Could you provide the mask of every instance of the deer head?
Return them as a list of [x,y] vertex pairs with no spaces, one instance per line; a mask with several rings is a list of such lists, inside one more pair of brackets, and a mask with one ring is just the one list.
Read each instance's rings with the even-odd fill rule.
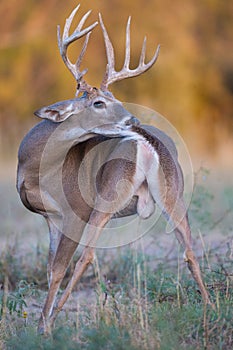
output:
[[[91,31],[97,26],[98,22],[93,23],[89,27],[82,29],[85,22],[91,12],[90,10],[83,16],[73,33],[69,36],[70,27],[74,17],[80,6],[79,4],[73,11],[66,21],[62,36],[59,25],[57,29],[58,44],[61,56],[65,64],[75,79],[77,85],[76,98],[69,100],[60,102],[40,109],[35,112],[35,115],[41,118],[50,120],[56,123],[65,122],[68,128],[77,128],[77,122],[80,129],[90,132],[111,135],[122,133],[132,125],[139,124],[139,121],[126,110],[124,108],[121,102],[116,99],[108,89],[109,85],[117,81],[142,74],[150,68],[154,64],[157,59],[159,51],[159,45],[152,59],[145,64],[146,41],[145,37],[138,67],[132,70],[129,68],[130,60],[130,17],[129,17],[126,30],[126,44],[125,61],[122,69],[118,73],[115,69],[115,65],[114,50],[103,22],[101,15],[98,15],[104,38],[107,56],[107,65],[103,80],[99,88],[90,86],[84,79],[84,75],[87,73],[88,69],[80,70],[82,60],[86,51]],[[72,63],[67,55],[67,50],[70,44],[85,36],[85,40],[80,54],[76,63]]]

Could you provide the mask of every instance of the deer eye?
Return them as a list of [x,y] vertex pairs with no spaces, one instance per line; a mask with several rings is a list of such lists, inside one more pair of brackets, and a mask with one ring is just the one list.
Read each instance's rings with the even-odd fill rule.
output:
[[93,103],[93,104],[95,108],[101,109],[106,108],[106,106],[105,102],[104,102],[100,100],[96,101]]

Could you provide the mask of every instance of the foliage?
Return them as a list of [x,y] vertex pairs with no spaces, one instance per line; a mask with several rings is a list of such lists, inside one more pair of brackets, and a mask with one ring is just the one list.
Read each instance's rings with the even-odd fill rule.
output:
[[[183,1],[150,1],[146,3],[142,0],[135,1],[133,6],[131,0],[125,1],[84,1],[80,0],[81,6],[80,15],[92,7],[91,21],[101,11],[117,52],[117,69],[122,62],[124,42],[124,27],[128,14],[133,16],[132,31],[132,66],[136,66],[144,33],[149,37],[148,56],[151,56],[156,42],[161,44],[161,54],[156,68],[139,78],[117,84],[113,89],[116,96],[124,101],[147,104],[169,118],[184,134],[187,129],[193,132],[191,139],[195,140],[195,146],[207,145],[212,155],[216,149],[221,131],[232,131],[231,127],[233,79],[231,40],[232,26],[232,2],[224,2],[224,7],[221,1],[195,0],[187,2],[184,7]],[[5,141],[1,144],[12,150],[12,142],[18,142],[18,137],[24,132],[28,122],[33,124],[32,112],[41,106],[73,97],[75,86],[70,75],[63,65],[58,52],[56,40],[56,27],[58,23],[63,24],[68,14],[75,5],[74,1],[43,0],[39,1],[25,0],[18,1],[11,0],[1,2],[0,7],[1,50],[0,65],[1,84],[0,91],[0,120],[2,132],[1,137]],[[89,70],[87,80],[96,87],[102,79],[106,60],[102,36],[100,30],[96,29],[93,33],[84,64]],[[81,46],[78,42],[76,51],[71,50],[71,56],[75,58]],[[209,124],[213,127],[209,133]]]
[[[119,249],[114,256],[108,256],[105,251],[102,257],[99,253],[100,263],[96,262],[94,270],[96,276],[85,280],[85,288],[96,288],[95,300],[89,299],[88,293],[84,299],[84,303],[77,303],[60,314],[51,336],[44,337],[36,334],[36,325],[38,321],[38,312],[30,309],[28,301],[33,297],[36,304],[42,304],[36,293],[43,284],[38,282],[41,281],[41,271],[46,276],[45,252],[37,247],[33,265],[31,254],[28,259],[17,256],[16,243],[6,249],[0,259],[0,268],[1,284],[4,284],[4,276],[9,277],[10,285],[6,301],[7,312],[0,322],[0,348],[12,350],[25,349],[74,349],[91,350],[106,349],[151,350],[162,349],[166,350],[175,349],[219,349],[230,350],[233,346],[232,328],[233,310],[233,251],[232,240],[228,238],[222,246],[220,241],[214,248],[203,246],[202,258],[199,259],[204,279],[216,309],[202,304],[199,290],[188,272],[186,266],[176,257],[160,254],[165,257],[156,262],[155,255],[156,251],[163,248],[159,245],[160,235],[154,245],[153,256],[145,254],[144,249]],[[227,220],[218,220],[213,223],[213,216],[211,204],[214,200],[212,193],[203,186],[197,178],[191,209],[192,224],[196,227],[205,225],[207,231],[212,234],[212,227],[216,228],[220,224],[227,225]],[[231,189],[227,188],[222,195],[227,213],[231,211],[233,194]],[[22,312],[26,305],[30,317],[25,321],[22,316]],[[199,177],[208,177],[208,171],[201,169]],[[106,269],[103,275],[99,266]],[[227,229],[232,230],[232,222]],[[32,271],[35,276],[32,280]],[[37,285],[33,284],[36,279]]]
[[[178,296],[175,284],[177,277],[175,270],[167,274],[165,265],[162,272],[161,266],[155,271],[149,270],[146,276],[148,288],[139,296],[137,291],[125,279],[127,293],[123,295],[116,295],[119,311],[119,317],[115,317],[115,309],[110,299],[112,295],[108,295],[108,301],[104,306],[99,303],[86,306],[78,311],[78,321],[72,322],[72,314],[69,315],[69,319],[64,325],[64,317],[59,320],[51,336],[47,337],[42,337],[36,334],[33,325],[17,326],[13,337],[8,333],[7,349],[84,349],[88,350],[109,349],[127,349],[131,350],[142,349],[193,349],[197,348],[218,349],[231,349],[233,342],[231,324],[233,313],[233,288],[232,281],[228,284],[221,274],[210,273],[209,278],[214,284],[208,286],[217,310],[213,310],[210,306],[205,307],[198,296],[195,284],[191,283],[187,275],[183,274],[179,282],[182,287],[182,299]],[[142,316],[148,320],[142,324],[140,317],[140,309],[142,309]],[[82,321],[89,318],[89,322]],[[130,295],[129,299],[126,294]]]
[[105,350],[109,349],[128,350],[134,350],[139,349],[132,345],[129,333],[127,330],[117,324],[112,324],[108,325],[104,322],[101,322],[99,327],[84,330],[83,335],[84,344],[83,349],[90,350]]
[[[37,294],[36,293],[35,285],[27,283],[27,281],[21,280],[18,284],[16,291],[8,294],[6,303],[6,307],[8,310],[10,315],[16,313],[18,317],[22,317],[23,315],[23,310],[27,307],[26,298],[27,297]],[[3,309],[2,296],[0,296],[0,320],[2,315]]]

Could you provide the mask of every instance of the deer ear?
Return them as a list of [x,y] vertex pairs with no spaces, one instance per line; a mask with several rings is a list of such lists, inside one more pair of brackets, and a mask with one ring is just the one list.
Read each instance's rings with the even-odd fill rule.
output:
[[75,110],[72,103],[67,101],[63,101],[65,102],[60,102],[49,106],[43,107],[34,112],[35,115],[43,119],[47,119],[57,123],[65,121],[68,118],[75,113]]

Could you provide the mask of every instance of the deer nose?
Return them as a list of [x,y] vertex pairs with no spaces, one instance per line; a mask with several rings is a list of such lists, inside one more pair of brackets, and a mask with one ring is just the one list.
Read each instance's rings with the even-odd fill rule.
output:
[[136,126],[140,125],[140,122],[136,117],[132,116],[131,118],[126,121],[125,120],[125,125],[129,126],[131,125]]

